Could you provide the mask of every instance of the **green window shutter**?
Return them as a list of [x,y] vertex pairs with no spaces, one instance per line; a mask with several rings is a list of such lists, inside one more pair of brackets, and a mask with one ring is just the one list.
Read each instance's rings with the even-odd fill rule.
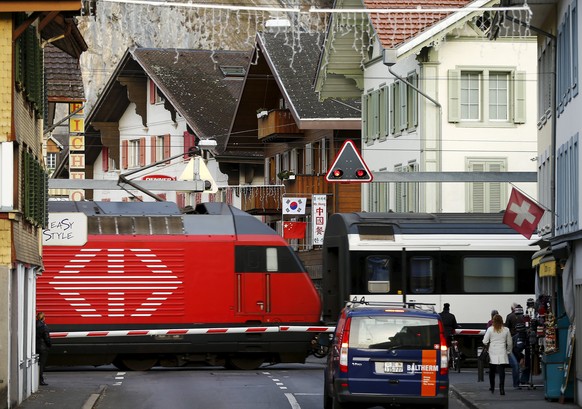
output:
[[400,112],[401,108],[400,103],[400,94],[402,91],[401,83],[398,81],[394,83],[393,103],[394,115],[394,123],[393,127],[394,129],[394,133],[400,133],[401,129],[400,123],[401,119]]
[[47,202],[48,198],[48,175],[44,170],[39,162],[28,151],[24,151],[22,156],[23,160],[23,211],[25,219],[34,225],[46,227],[48,220]]
[[449,70],[448,73],[448,121],[456,123],[460,122],[460,78],[461,74],[460,70]]
[[394,105],[395,97],[394,99],[395,91],[395,83],[392,83],[389,87],[389,118],[390,132],[391,134],[395,134],[396,130],[395,122],[395,112]]
[[372,136],[373,140],[378,139],[380,132],[380,114],[379,116],[380,108],[380,91],[376,90],[371,94],[372,100],[373,121],[372,132]]
[[526,87],[525,72],[519,71],[514,73],[514,123],[525,123],[526,117]]
[[408,127],[408,110],[407,106],[408,90],[409,87],[404,82],[400,82],[399,87],[399,98],[400,110],[399,114],[400,118],[399,122],[400,126],[400,131],[405,131]]
[[[501,182],[489,182],[488,185],[488,193],[489,201],[488,212],[499,212],[505,208],[501,202],[502,190],[501,192],[502,186]],[[501,172],[504,170],[502,164],[498,162],[492,162],[488,164],[487,171],[492,172]]]
[[[485,212],[485,182],[473,182],[471,185],[471,190],[472,206],[470,209],[471,212]],[[481,172],[485,171],[484,163],[472,163],[470,171],[477,172]]]
[[[409,108],[409,128],[414,128],[418,126],[418,92],[413,87],[409,87],[409,98],[408,102]],[[415,72],[410,76],[409,81],[414,87],[418,88],[418,73]]]
[[379,126],[379,138],[381,141],[386,140],[389,132],[389,125],[388,121],[389,115],[388,111],[389,103],[389,88],[385,86],[380,89],[379,112],[380,121]]
[[363,142],[366,143],[369,141],[368,132],[368,125],[367,116],[368,108],[367,104],[368,98],[367,100],[368,95],[364,94],[361,99],[362,113],[361,111],[362,129],[362,134]]

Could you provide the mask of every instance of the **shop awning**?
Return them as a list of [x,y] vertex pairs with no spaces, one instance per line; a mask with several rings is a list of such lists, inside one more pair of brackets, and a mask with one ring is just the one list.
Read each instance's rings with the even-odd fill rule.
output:
[[550,246],[535,253],[532,257],[532,267],[537,267],[539,277],[549,277],[556,276],[557,272],[557,268],[556,261],[553,255]]

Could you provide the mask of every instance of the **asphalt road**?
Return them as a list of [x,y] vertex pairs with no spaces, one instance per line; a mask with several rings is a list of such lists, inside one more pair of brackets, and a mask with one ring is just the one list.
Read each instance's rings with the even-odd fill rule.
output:
[[[125,408],[148,409],[206,409],[210,408],[247,409],[321,409],[323,405],[323,370],[324,360],[311,358],[306,365],[294,364],[282,364],[263,367],[257,370],[247,371],[228,370],[220,367],[178,368],[158,368],[145,372],[122,372],[112,366],[93,368],[62,368],[50,370],[45,374],[49,384],[18,407],[22,409],[36,409],[50,407],[62,409],[114,409]],[[449,409],[467,409],[462,402],[451,396]],[[471,375],[455,374],[451,378]]]

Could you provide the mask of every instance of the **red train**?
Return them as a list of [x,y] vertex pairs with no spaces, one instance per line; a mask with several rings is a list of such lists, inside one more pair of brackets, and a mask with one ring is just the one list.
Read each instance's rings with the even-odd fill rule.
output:
[[234,207],[221,203],[203,203],[185,214],[172,202],[87,202],[49,202],[50,223],[43,233],[44,271],[37,281],[37,311],[44,311],[54,339],[48,365],[100,365],[113,363],[121,369],[145,370],[155,365],[179,366],[202,362],[244,369],[254,368],[265,362],[304,362],[311,349],[313,332],[285,332],[287,326],[320,326],[321,310],[320,297],[304,267],[293,251],[278,234],[256,218]]

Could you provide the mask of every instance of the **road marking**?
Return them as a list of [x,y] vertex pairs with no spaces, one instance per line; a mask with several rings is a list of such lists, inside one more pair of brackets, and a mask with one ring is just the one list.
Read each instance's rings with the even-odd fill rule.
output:
[[301,407],[295,398],[292,393],[284,393],[285,397],[286,397],[290,404],[292,409],[301,409]]
[[114,378],[118,382],[114,382],[112,386],[121,386],[125,376],[126,372],[118,372]]

